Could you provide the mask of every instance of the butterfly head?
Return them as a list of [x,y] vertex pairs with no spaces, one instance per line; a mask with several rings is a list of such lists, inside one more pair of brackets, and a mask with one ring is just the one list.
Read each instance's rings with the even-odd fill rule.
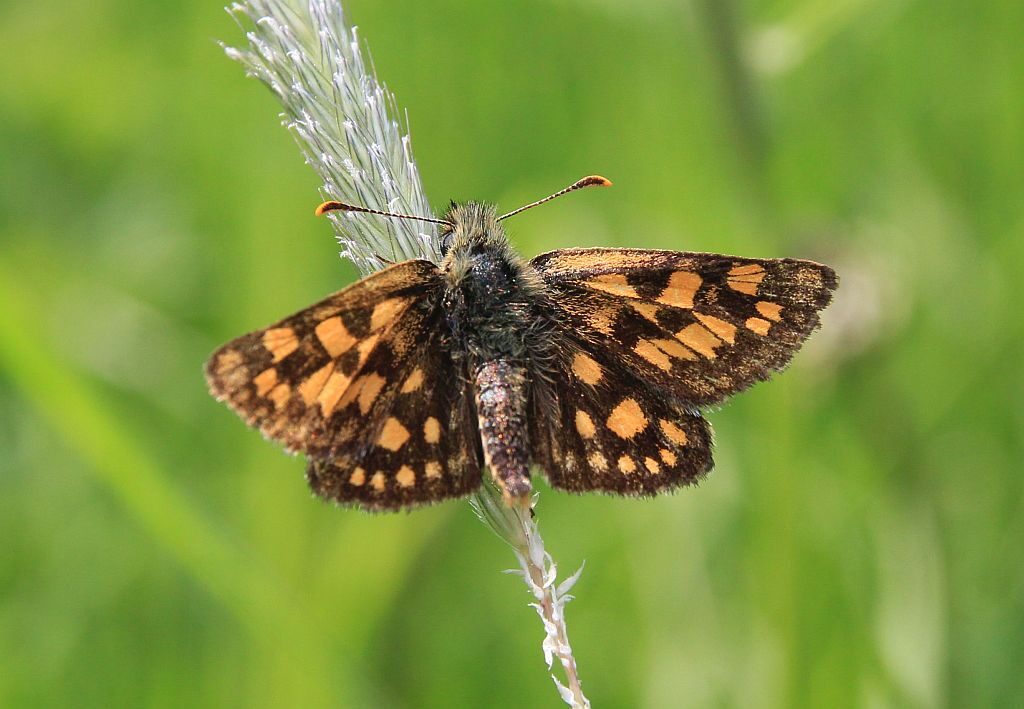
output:
[[507,243],[507,238],[499,222],[573,191],[592,186],[611,186],[611,181],[601,176],[591,175],[577,181],[568,187],[540,200],[528,204],[500,216],[493,205],[471,202],[460,204],[453,201],[444,218],[441,233],[441,247],[442,255],[447,256],[453,249],[458,252],[475,249],[483,251],[489,246],[500,247]]
[[475,202],[457,203],[453,202],[444,217],[445,224],[441,227],[441,252],[444,257],[453,252],[471,254],[508,242],[503,228],[499,223],[496,209],[493,205]]
[[507,244],[507,238],[499,222],[534,207],[573,191],[592,186],[611,186],[611,181],[598,175],[592,175],[581,179],[560,191],[500,216],[493,205],[474,202],[460,203],[453,202],[442,220],[433,217],[399,214],[331,200],[323,203],[316,208],[314,213],[318,216],[335,211],[367,213],[395,218],[429,222],[441,225],[441,253],[446,259],[452,252],[471,255],[475,251],[482,252],[490,248],[500,249]]

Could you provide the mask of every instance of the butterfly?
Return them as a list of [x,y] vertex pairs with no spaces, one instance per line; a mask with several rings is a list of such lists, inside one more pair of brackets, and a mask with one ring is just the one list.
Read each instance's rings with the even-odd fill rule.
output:
[[701,411],[782,369],[819,324],[819,312],[828,305],[839,281],[829,266],[796,259],[751,259],[717,254],[619,248],[574,248],[551,251],[526,261],[511,248],[501,221],[578,188],[611,185],[604,177],[590,176],[544,199],[499,217],[491,204],[454,203],[442,219],[393,214],[333,201],[317,207],[317,214],[341,210],[440,223],[442,262],[415,259],[391,265],[266,328],[237,338],[214,352],[205,368],[210,391],[270,439],[307,458],[307,481],[317,496],[368,510],[401,510],[468,495],[480,487],[486,466],[508,504],[529,505],[532,468],[540,471],[553,488],[578,493],[594,491],[627,496],[649,496],[697,482],[712,468],[712,431]]

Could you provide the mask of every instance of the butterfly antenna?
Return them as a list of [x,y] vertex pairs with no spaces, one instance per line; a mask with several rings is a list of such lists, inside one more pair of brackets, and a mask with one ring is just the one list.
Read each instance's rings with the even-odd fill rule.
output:
[[321,216],[326,213],[334,211],[356,212],[373,214],[403,219],[416,220],[446,225],[453,226],[451,222],[430,217],[400,214],[382,211],[336,201],[326,201],[318,206],[315,211],[315,216]]
[[581,179],[569,186],[547,197],[521,207],[513,211],[499,217],[498,221],[506,219],[527,210],[550,201],[571,192],[588,187],[595,186],[609,187],[613,184],[610,180],[598,175],[591,175]]

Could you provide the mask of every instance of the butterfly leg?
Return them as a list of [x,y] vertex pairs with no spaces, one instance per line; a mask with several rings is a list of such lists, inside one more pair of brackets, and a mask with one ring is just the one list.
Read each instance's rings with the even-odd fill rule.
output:
[[506,503],[528,507],[532,489],[529,472],[529,450],[527,412],[527,378],[525,370],[502,359],[483,363],[476,371],[475,386],[479,428],[486,462],[503,493]]

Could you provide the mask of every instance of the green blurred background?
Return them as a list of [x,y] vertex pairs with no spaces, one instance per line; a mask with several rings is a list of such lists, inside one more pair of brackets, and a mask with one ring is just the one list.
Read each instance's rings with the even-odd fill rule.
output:
[[[823,326],[787,372],[710,414],[718,435],[717,470],[699,489],[647,502],[541,492],[540,525],[564,575],[588,562],[567,615],[585,689],[597,707],[758,706],[1009,706],[1024,703],[1024,495],[1024,331],[1020,285],[1024,277],[1024,7],[1020,1],[832,0],[534,0],[506,3],[347,0],[380,74],[410,113],[417,158],[433,204],[474,197],[512,208],[596,171],[615,180],[614,190],[584,192],[518,218],[509,230],[527,256],[558,246],[623,245],[823,259],[844,279]],[[521,581],[498,572],[515,564],[510,552],[458,502],[407,515],[373,517],[313,501],[297,460],[286,457],[206,395],[200,365],[218,343],[291,312],[353,280],[326,224],[311,217],[319,183],[278,121],[272,94],[223,56],[214,39],[241,40],[218,1],[46,0],[0,6],[0,552],[0,706],[561,706],[541,662],[541,629]]]

